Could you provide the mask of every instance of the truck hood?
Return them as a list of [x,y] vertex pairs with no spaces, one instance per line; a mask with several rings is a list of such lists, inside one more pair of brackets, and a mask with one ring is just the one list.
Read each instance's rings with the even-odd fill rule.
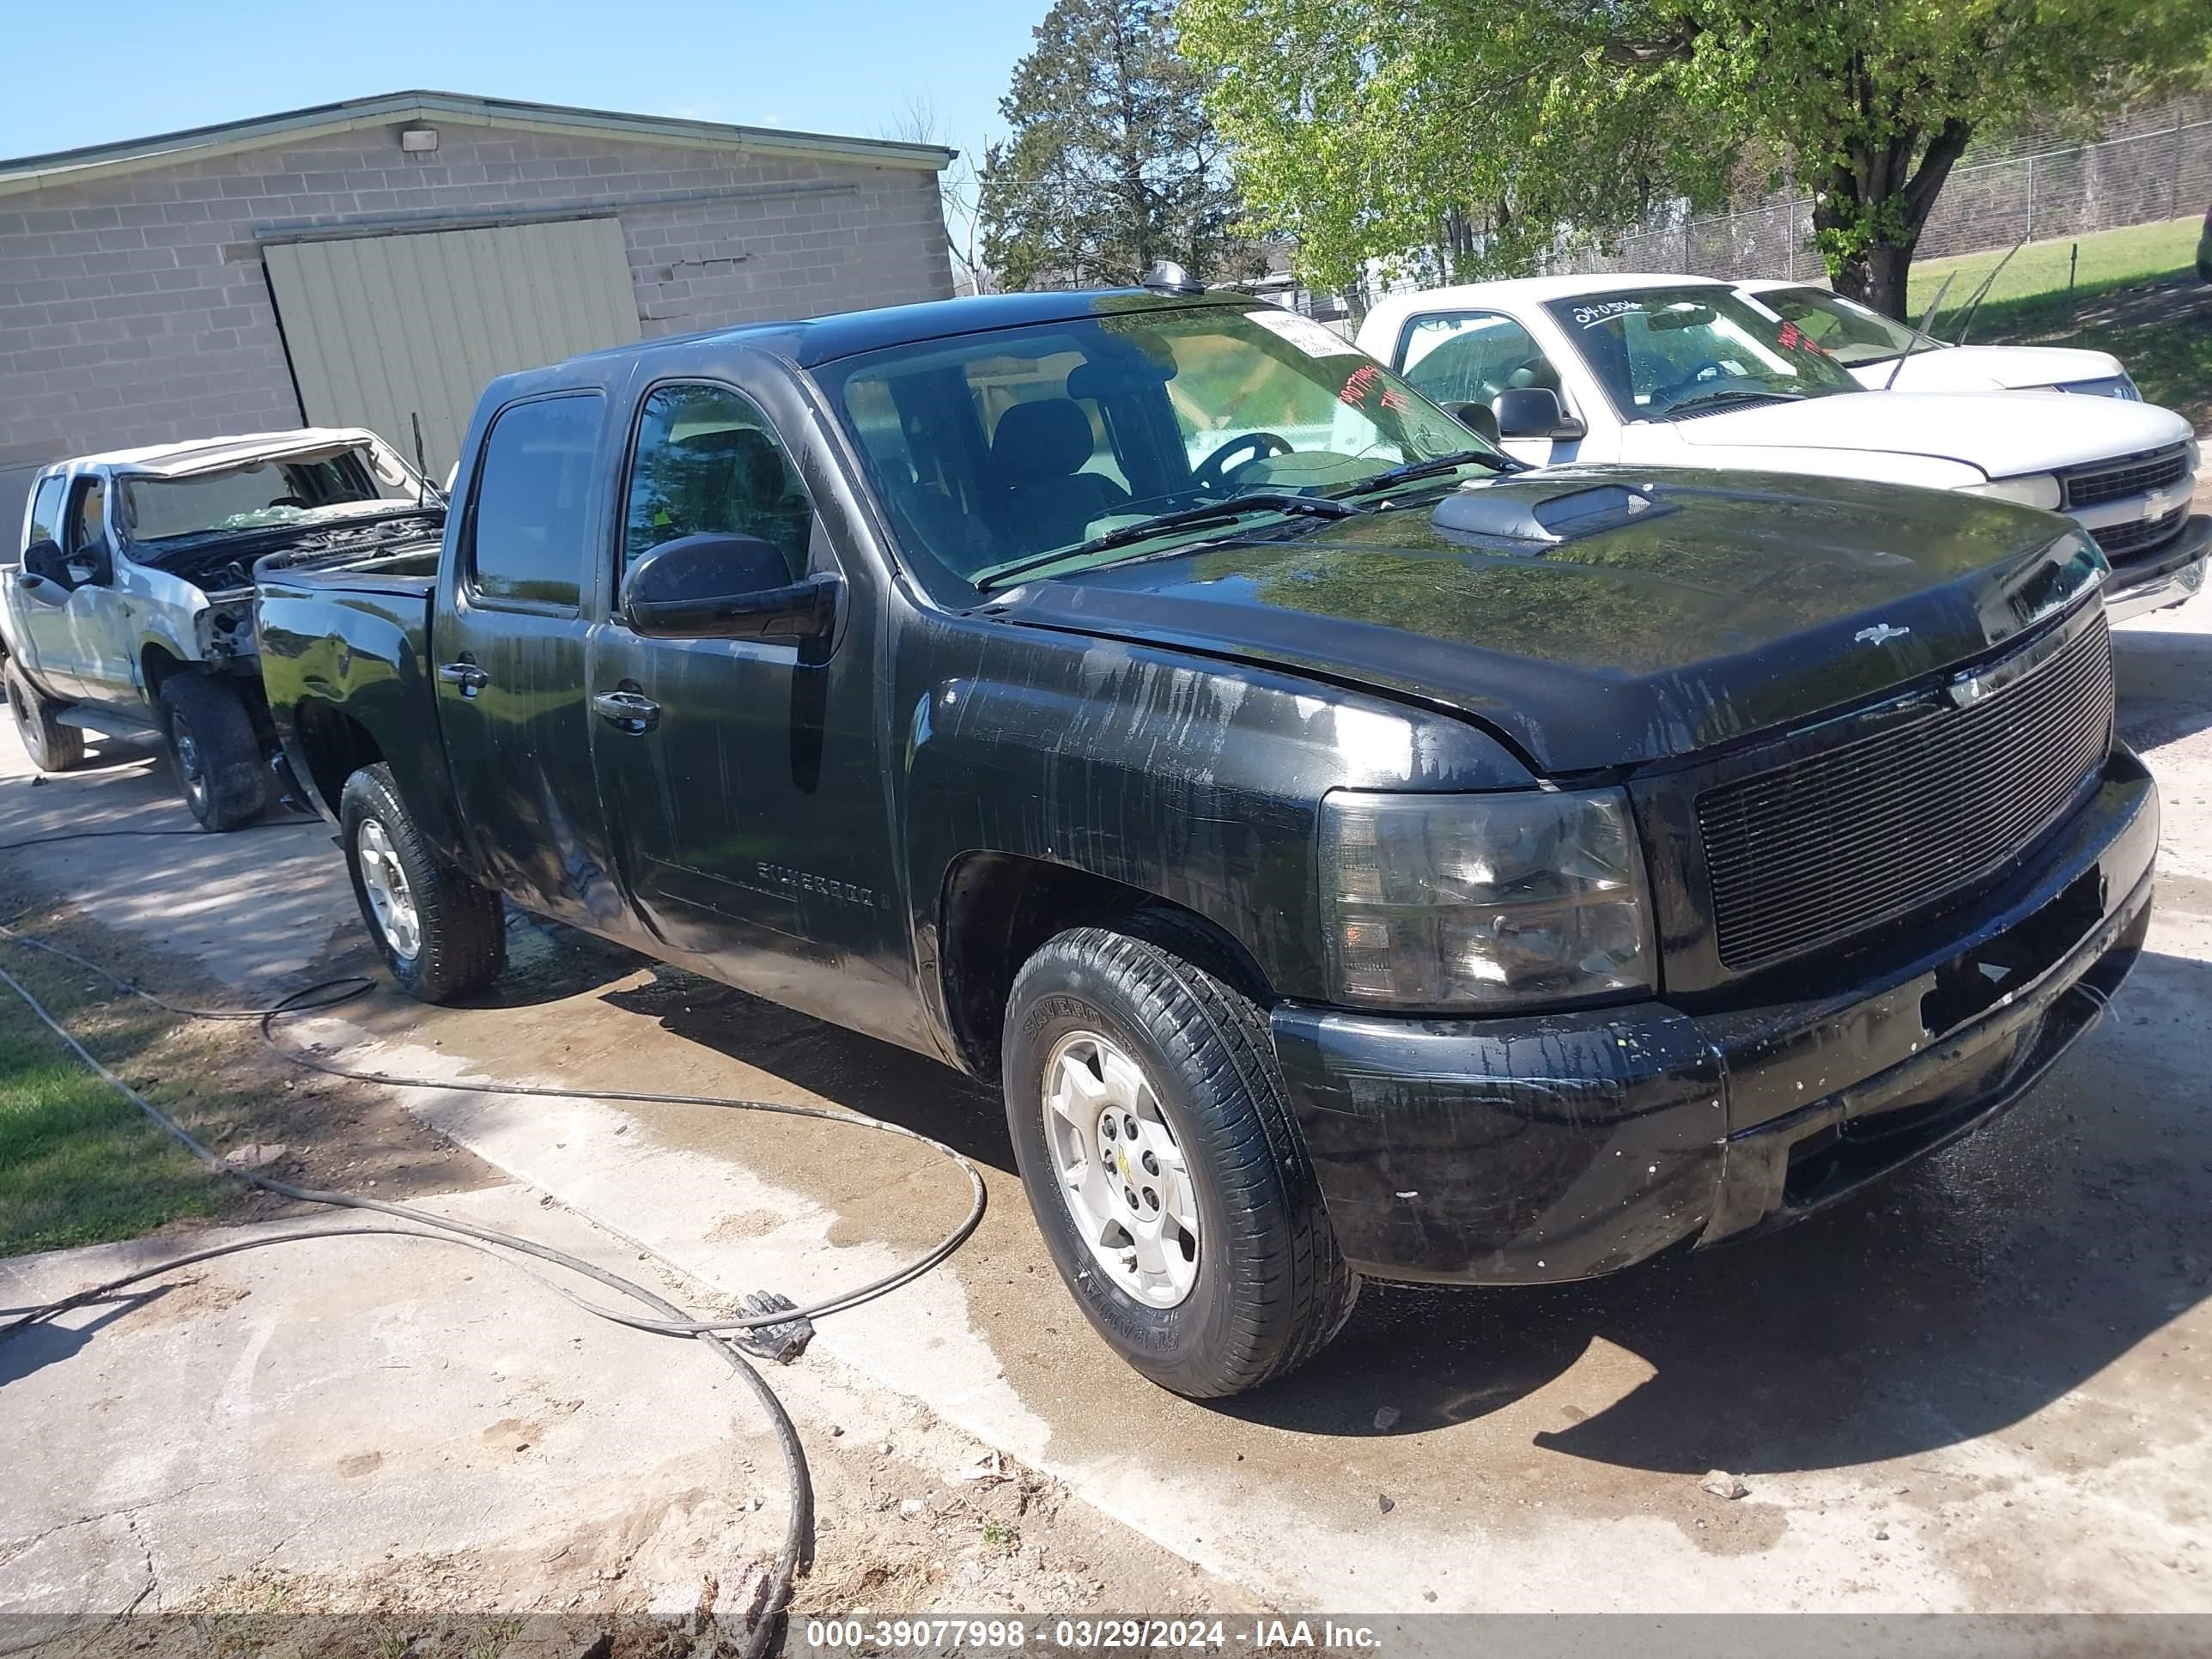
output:
[[2185,440],[2192,430],[2179,416],[2157,406],[2110,398],[2081,398],[2066,404],[2063,419],[2054,419],[2047,401],[2008,395],[1891,392],[1835,392],[1796,402],[1754,405],[1665,422],[1689,449],[1686,459],[1725,465],[1723,451],[1732,447],[1769,451],[1794,448],[1917,455],[1966,462],[1994,478],[2034,473],[2121,456]]
[[1872,389],[1881,390],[1895,370],[1894,390],[1912,392],[1971,392],[2045,388],[2068,384],[2112,379],[2125,372],[2118,360],[2107,353],[2073,348],[1972,346],[1915,352],[1900,366],[1893,360],[1850,367],[1853,376]]
[[1626,486],[1646,501],[1643,509],[1557,544],[1531,543],[1440,526],[1434,501],[1198,549],[1021,586],[987,608],[1005,620],[1279,667],[1418,698],[1474,717],[1516,745],[1543,773],[1555,777],[1684,757],[1864,700],[1977,658],[2077,600],[2103,577],[2103,559],[2059,517],[1978,498],[1774,476],[1592,466],[1554,468],[1468,487],[1494,519],[1600,485]]

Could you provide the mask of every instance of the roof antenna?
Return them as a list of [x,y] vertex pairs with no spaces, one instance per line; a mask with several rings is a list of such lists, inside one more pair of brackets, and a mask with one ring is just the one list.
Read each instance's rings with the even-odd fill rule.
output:
[[1955,344],[1964,345],[1967,333],[1980,303],[2009,260],[2025,244],[2024,239],[2007,252],[1989,274],[1967,306]]
[[419,411],[410,411],[415,461],[418,477],[418,511],[427,511],[427,495],[429,488],[424,452],[424,446]]
[[[1928,330],[1936,311],[1958,274],[1954,271],[1945,278],[1915,331],[1917,337],[1933,339]],[[1882,388],[1885,392],[1891,389],[1911,350],[1909,347],[1906,351],[1899,354]]]

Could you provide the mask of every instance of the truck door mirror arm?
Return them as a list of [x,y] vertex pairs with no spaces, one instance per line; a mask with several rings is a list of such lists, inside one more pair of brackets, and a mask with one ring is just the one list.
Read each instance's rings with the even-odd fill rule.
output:
[[621,611],[631,629],[646,637],[811,641],[826,636],[834,628],[842,580],[834,574],[816,572],[793,582],[781,551],[767,541],[745,536],[704,534],[675,539],[650,550],[630,568],[623,586]]

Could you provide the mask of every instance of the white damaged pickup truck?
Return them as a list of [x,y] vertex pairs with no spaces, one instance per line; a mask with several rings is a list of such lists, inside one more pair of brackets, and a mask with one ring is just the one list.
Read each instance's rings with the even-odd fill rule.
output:
[[160,744],[168,754],[187,805],[204,829],[234,830],[266,812],[276,743],[262,688],[254,635],[252,565],[275,552],[385,552],[437,544],[444,525],[444,499],[393,450],[366,429],[304,429],[201,441],[77,458],[48,465],[36,476],[27,507],[19,564],[0,567],[0,633],[8,704],[27,752],[41,771],[62,771],[82,759],[85,735]]

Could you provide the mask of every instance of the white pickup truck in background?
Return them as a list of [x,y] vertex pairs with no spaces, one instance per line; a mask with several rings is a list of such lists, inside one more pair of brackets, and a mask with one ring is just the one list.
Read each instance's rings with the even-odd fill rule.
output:
[[1868,389],[1914,392],[2048,391],[2142,401],[2142,394],[2123,364],[2111,354],[2079,348],[1952,344],[1818,286],[1771,279],[1738,283],[1737,289],[1814,339]]
[[262,687],[255,630],[252,564],[269,553],[292,550],[389,550],[438,542],[444,519],[444,499],[382,441],[368,431],[345,428],[226,437],[76,458],[45,467],[33,480],[17,564],[0,568],[0,639],[9,710],[29,757],[41,771],[63,771],[81,759],[85,735],[158,744],[167,751],[188,806],[205,829],[235,829],[265,812],[274,736]]
[[1357,343],[1519,458],[1542,465],[1577,460],[1820,475],[1965,491],[2069,513],[2097,542],[2113,568],[2105,593],[2116,620],[2185,601],[2203,586],[2212,516],[2191,513],[2199,450],[2190,425],[2174,412],[2129,398],[1985,391],[1973,393],[1869,390],[1811,331],[1720,282],[1691,276],[1624,275],[1515,279],[1388,296],[1367,315]]

